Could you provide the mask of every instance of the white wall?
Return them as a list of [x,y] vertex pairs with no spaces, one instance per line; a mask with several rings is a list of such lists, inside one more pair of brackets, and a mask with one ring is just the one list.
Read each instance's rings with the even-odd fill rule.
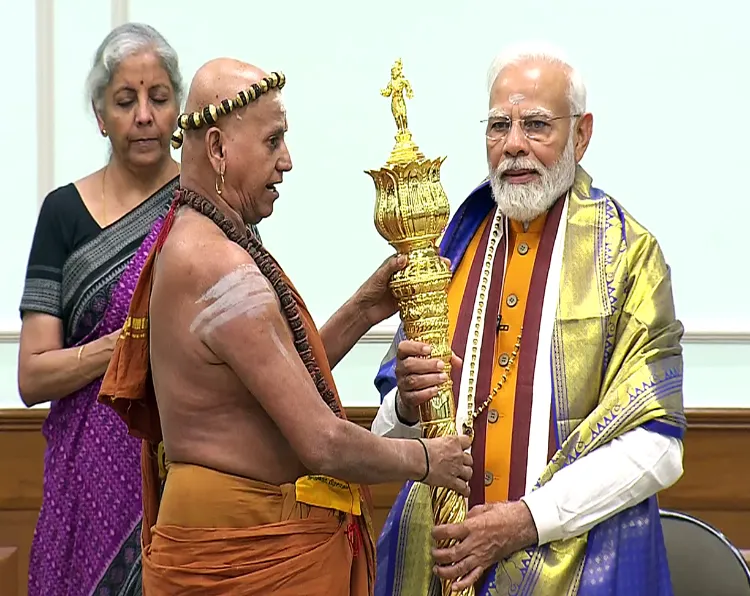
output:
[[[545,39],[564,47],[589,83],[589,108],[595,116],[594,138],[584,163],[597,185],[616,197],[658,237],[673,269],[678,313],[685,324],[686,398],[687,407],[750,407],[750,390],[744,382],[750,372],[749,268],[742,216],[747,199],[742,174],[750,156],[743,129],[742,100],[750,90],[745,64],[750,48],[744,25],[750,17],[750,6],[737,1],[717,0],[711,10],[673,0],[656,3],[638,0],[619,6],[586,0],[540,0],[506,5],[487,1],[437,4],[423,0],[406,3],[385,0],[367,5],[336,0],[314,3],[299,0],[283,3],[284,9],[253,3],[218,4],[214,15],[204,17],[180,0],[142,0],[82,1],[22,3],[0,0],[0,8],[14,19],[0,42],[11,87],[0,99],[7,141],[2,146],[7,204],[12,206],[11,216],[0,219],[0,280],[0,408],[19,405],[15,385],[17,308],[37,207],[45,193],[102,165],[107,143],[98,135],[84,95],[83,84],[94,50],[112,25],[127,19],[147,22],[161,31],[178,51],[186,80],[205,60],[223,55],[241,58],[287,75],[285,94],[290,123],[289,142],[294,163],[273,217],[262,224],[263,238],[297,285],[321,324],[390,251],[373,226],[374,187],[364,170],[382,166],[393,144],[394,128],[387,99],[377,93],[388,81],[391,62],[400,56],[417,97],[408,103],[410,127],[427,156],[447,155],[442,178],[453,209],[486,173],[481,120],[486,111],[485,72],[493,54],[505,44],[528,38]],[[358,346],[335,373],[346,405],[372,405],[378,401],[371,381],[386,345],[374,341]]]

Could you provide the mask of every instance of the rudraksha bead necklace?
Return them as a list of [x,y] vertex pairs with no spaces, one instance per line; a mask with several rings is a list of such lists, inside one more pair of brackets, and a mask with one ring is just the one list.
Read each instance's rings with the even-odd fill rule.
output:
[[216,123],[220,117],[228,114],[234,110],[243,107],[256,100],[272,89],[282,89],[286,83],[285,74],[273,71],[270,75],[251,85],[249,89],[240,91],[235,98],[222,100],[218,105],[209,104],[201,110],[190,113],[184,113],[179,116],[177,122],[178,128],[171,138],[171,145],[178,150],[183,144],[183,130],[197,130],[206,124],[211,125]]
[[254,234],[242,234],[231,221],[208,199],[188,189],[180,188],[176,193],[175,200],[176,204],[190,207],[210,219],[222,230],[229,240],[239,245],[248,253],[275,290],[281,304],[283,312],[292,332],[295,347],[318,391],[321,397],[337,417],[343,417],[338,400],[317,363],[309,343],[305,326],[300,314],[298,306],[289,286],[282,275],[280,267]]

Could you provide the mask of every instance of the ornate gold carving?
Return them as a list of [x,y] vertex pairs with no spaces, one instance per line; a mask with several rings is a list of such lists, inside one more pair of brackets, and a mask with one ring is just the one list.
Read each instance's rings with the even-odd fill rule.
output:
[[[379,233],[401,254],[408,255],[408,265],[394,274],[389,287],[397,300],[406,338],[432,345],[432,357],[443,359],[449,380],[439,387],[438,395],[420,407],[422,435],[426,438],[457,434],[452,384],[450,379],[452,354],[449,339],[448,305],[447,290],[451,277],[449,267],[438,255],[437,240],[447,225],[450,212],[449,203],[440,180],[440,168],[445,158],[426,159],[414,142],[408,124],[404,94],[409,98],[414,97],[411,85],[403,74],[400,58],[391,68],[391,80],[381,94],[391,98],[391,109],[397,127],[396,144],[385,166],[378,170],[368,172],[376,186],[375,226]],[[460,523],[466,518],[467,502],[459,493],[443,488],[431,488],[434,524]],[[443,595],[453,594],[450,590],[451,582],[445,581],[442,585]],[[457,593],[463,596],[474,596],[472,587]]]
[[[387,163],[404,165],[425,159],[412,139],[412,135],[408,128],[407,110],[404,95],[409,99],[413,99],[413,90],[410,83],[403,75],[401,59],[397,59],[391,70],[391,79],[385,88],[381,91],[381,95],[391,98],[391,110],[397,126],[396,145]],[[437,165],[439,177],[439,169],[441,161]]]

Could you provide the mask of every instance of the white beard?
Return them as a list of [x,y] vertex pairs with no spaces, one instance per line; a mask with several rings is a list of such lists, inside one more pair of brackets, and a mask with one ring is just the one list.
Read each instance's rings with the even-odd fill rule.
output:
[[[510,219],[525,223],[531,221],[548,210],[555,202],[560,197],[572,187],[575,178],[576,166],[574,150],[575,137],[572,133],[559,160],[548,169],[537,160],[529,157],[508,158],[502,161],[495,170],[490,169],[490,180],[493,197],[502,213]],[[541,175],[539,180],[523,184],[513,184],[503,179],[502,174],[507,171],[521,169],[536,170]]]

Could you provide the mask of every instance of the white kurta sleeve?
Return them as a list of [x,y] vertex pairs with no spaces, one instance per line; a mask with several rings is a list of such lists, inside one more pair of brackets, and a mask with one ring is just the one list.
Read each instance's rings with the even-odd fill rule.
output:
[[417,438],[421,436],[421,429],[419,423],[411,426],[400,422],[396,413],[396,399],[397,389],[393,389],[392,391],[385,395],[371,426],[371,430],[374,434],[386,437],[395,438]]
[[641,428],[636,428],[613,440],[557,472],[550,481],[538,489],[522,497],[529,509],[536,525],[539,538],[539,545],[580,535],[611,516],[637,504],[675,483],[683,474],[683,446],[680,440]]

